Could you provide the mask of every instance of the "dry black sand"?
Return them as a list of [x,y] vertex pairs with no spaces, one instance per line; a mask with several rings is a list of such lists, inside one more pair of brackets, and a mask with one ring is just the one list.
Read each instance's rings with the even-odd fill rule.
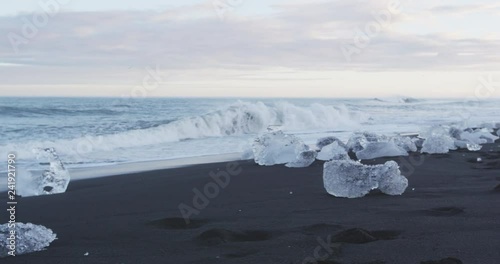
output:
[[[220,263],[304,263],[315,258],[320,263],[442,263],[500,264],[500,144],[488,144],[479,152],[456,151],[445,155],[417,155],[396,159],[411,184],[402,196],[389,196],[374,192],[366,197],[358,199],[336,198],[327,194],[322,184],[322,161],[304,169],[290,169],[283,166],[261,167],[249,161],[244,161],[231,170],[242,172],[232,177],[227,187],[219,190],[219,194],[186,225],[178,208],[181,203],[193,206],[194,187],[200,190],[213,181],[208,173],[228,170],[225,163],[203,165],[72,182],[65,194],[41,197],[18,198],[17,221],[44,225],[52,229],[59,236],[46,251],[20,256],[1,259],[0,263],[52,263]],[[6,194],[2,193],[0,201],[4,205]],[[368,163],[382,163],[383,158]],[[6,222],[6,216],[2,214],[1,222]],[[477,163],[477,157],[482,157],[483,162]]]

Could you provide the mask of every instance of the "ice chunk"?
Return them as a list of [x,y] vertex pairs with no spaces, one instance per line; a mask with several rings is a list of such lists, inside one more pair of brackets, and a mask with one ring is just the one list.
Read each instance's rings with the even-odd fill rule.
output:
[[442,154],[447,153],[451,150],[456,150],[455,141],[449,134],[449,131],[442,127],[433,127],[428,131],[424,134],[425,140],[422,147],[421,151],[422,153],[437,154]]
[[361,133],[354,133],[348,141],[347,146],[348,150],[352,150],[353,152],[357,152],[363,150],[365,146],[369,143],[381,142],[388,141],[388,138],[385,136],[380,136],[374,133],[369,132],[365,132]]
[[408,152],[404,149],[396,145],[392,140],[388,142],[376,142],[367,144],[363,150],[356,152],[356,157],[359,159],[372,159],[382,157],[408,156]]
[[[52,230],[40,225],[36,225],[29,223],[18,223],[12,228],[7,224],[0,225],[0,257],[5,257],[13,254],[16,255],[20,255],[43,250],[50,245],[50,243],[56,239],[56,234]],[[15,236],[15,247],[12,247],[11,241],[12,241]],[[13,236],[12,232],[16,232]]]
[[353,152],[357,152],[364,149],[365,148],[367,144],[371,143],[382,142],[386,142],[390,139],[386,136],[382,135],[377,135],[376,133],[368,132],[363,132],[361,133],[356,133],[352,135],[347,144],[347,146],[348,150],[352,150]]
[[460,136],[461,139],[470,141],[471,142],[475,144],[479,144],[492,143],[496,141],[499,137],[496,136],[492,134],[486,129],[478,129],[480,130],[466,131],[462,132]]
[[333,143],[336,142],[338,145],[347,150],[347,146],[341,140],[336,137],[332,136],[327,136],[329,137],[325,137],[318,139],[316,145],[320,151],[323,147],[324,147]]
[[336,197],[357,198],[364,196],[374,189],[379,188],[384,193],[391,195],[401,195],[406,189],[408,185],[407,179],[401,175],[398,164],[393,161],[389,161],[384,164],[371,166],[362,164],[358,162],[350,160],[336,160],[324,163],[323,179],[325,188],[328,193]]
[[396,136],[391,138],[391,140],[399,147],[403,149],[407,152],[416,152],[417,150],[417,146],[414,140],[411,140],[413,139],[409,137]]
[[475,144],[471,143],[473,144],[468,143],[467,145],[466,143],[466,148],[470,151],[477,151],[481,150],[482,146],[478,144]]
[[371,159],[381,157],[406,156],[408,155],[408,151],[416,151],[417,147],[411,138],[398,136],[390,138],[384,135],[380,136],[374,133],[365,132],[363,133],[357,133],[352,136],[351,137],[348,142],[347,147],[354,152],[355,152],[358,159]]
[[34,196],[64,193],[66,190],[70,181],[70,175],[59,158],[54,148],[47,148],[45,149],[34,149],[38,159],[47,159],[49,162],[49,170],[46,170],[40,173],[36,172],[23,172],[22,178],[17,186],[19,195],[24,196]]
[[348,149],[349,150],[355,152],[362,150],[363,148],[362,142],[366,141],[365,140],[365,137],[360,133],[354,133],[349,139],[346,145]]
[[323,147],[316,157],[318,158],[316,159],[325,161],[332,160],[349,159],[348,153],[347,152],[345,148],[340,145],[338,145],[340,144],[336,141],[332,143]]
[[296,161],[300,153],[309,150],[308,146],[299,138],[293,135],[286,134],[281,131],[276,131],[274,132],[266,133],[255,139],[252,146],[255,162],[260,165],[269,166],[280,164],[290,163]]
[[389,161],[382,165],[377,166],[383,166],[374,171],[379,175],[379,184],[378,189],[382,192],[389,195],[402,195],[408,186],[408,182],[407,178],[402,175],[399,169],[399,165],[394,161]]
[[370,168],[365,166],[360,163],[349,160],[337,160],[333,161],[327,162],[324,165],[323,177],[324,187],[329,194],[338,197],[355,198],[362,197],[369,193],[372,190],[378,188],[378,177],[370,172]]
[[500,137],[500,129],[498,130],[497,130],[496,134],[498,134],[496,135]]
[[457,148],[463,149],[467,149],[470,151],[477,151],[481,150],[482,146],[478,144],[473,143],[468,140],[455,140],[454,143]]
[[308,167],[309,166],[314,162],[318,154],[315,150],[305,150],[307,151],[303,151],[298,154],[295,161],[287,163],[285,166],[287,167],[296,168]]

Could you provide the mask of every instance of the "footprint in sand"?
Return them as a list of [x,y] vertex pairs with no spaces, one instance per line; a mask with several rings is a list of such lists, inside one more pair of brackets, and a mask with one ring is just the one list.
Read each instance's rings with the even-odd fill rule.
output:
[[432,216],[442,217],[453,216],[464,213],[464,208],[458,207],[436,207],[438,208],[433,208],[426,210],[422,211],[427,215]]
[[355,228],[343,231],[335,235],[332,240],[336,242],[339,242],[355,244],[360,244],[372,242],[380,240],[390,240],[395,239],[402,233],[399,231],[390,230],[374,231],[369,231],[359,228]]

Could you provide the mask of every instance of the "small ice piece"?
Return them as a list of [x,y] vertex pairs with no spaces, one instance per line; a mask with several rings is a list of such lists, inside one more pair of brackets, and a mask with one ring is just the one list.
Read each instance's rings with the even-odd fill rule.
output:
[[341,146],[338,142],[334,142],[330,144],[325,146],[324,146],[318,154],[317,157],[318,160],[326,161],[330,160],[334,160],[349,159],[348,153],[347,152],[345,148]]
[[478,151],[482,149],[482,146],[478,144],[471,143],[467,143],[466,146],[466,148],[470,151]]
[[87,252],[83,254],[85,255],[83,256],[89,256],[89,252]]
[[318,154],[315,150],[306,150],[298,154],[295,161],[287,163],[285,166],[287,167],[294,168],[301,168],[310,166],[315,160]]
[[478,157],[477,160],[477,162],[480,162],[478,163],[482,162],[482,158]]
[[39,160],[44,159],[49,160],[49,170],[45,170],[40,173],[37,172],[21,171],[19,181],[17,186],[19,195],[24,196],[34,196],[56,194],[65,192],[70,182],[70,174],[65,168],[62,162],[58,156],[54,148],[38,148],[33,150]]
[[357,159],[371,159],[381,157],[406,156],[408,155],[408,151],[416,151],[417,147],[413,141],[408,137],[401,137],[399,136],[390,138],[384,135],[380,136],[374,133],[366,132],[361,133],[356,133],[352,135],[347,144],[348,149],[356,153]]
[[498,130],[497,130],[496,134],[498,134],[496,135],[500,137],[500,129]]
[[327,192],[332,195],[337,197],[356,198],[363,197],[372,190],[378,188],[384,193],[391,195],[401,195],[406,189],[408,185],[408,181],[405,177],[401,175],[398,164],[393,161],[389,161],[384,164],[371,166],[362,164],[358,162],[350,160],[335,160],[324,163],[324,167],[323,176],[324,186]]
[[332,136],[327,136],[329,137],[325,137],[318,139],[316,145],[319,150],[324,149],[322,148],[333,143],[336,142],[338,145],[347,150],[347,146],[341,140],[336,137]]
[[410,152],[416,152],[417,150],[417,146],[413,140],[409,137],[396,136],[391,138],[391,140],[398,146],[404,149],[405,151]]
[[296,161],[298,156],[303,152],[309,150],[307,145],[299,138],[293,135],[284,134],[281,130],[264,134],[255,139],[252,146],[255,162],[260,165],[267,166],[290,163]]
[[382,157],[408,156],[408,152],[404,149],[398,146],[394,142],[391,141],[387,142],[376,142],[367,144],[363,150],[356,152],[356,158],[363,160],[372,159]]
[[426,137],[421,150],[421,153],[438,154],[442,154],[447,153],[451,150],[457,149],[455,145],[455,141],[443,127],[432,127],[428,132],[424,134]]
[[[12,228],[7,224],[0,225],[0,257],[6,257],[13,254],[16,255],[20,255],[43,250],[51,244],[57,237],[55,233],[52,230],[40,225],[35,225],[31,223],[25,223],[16,222],[14,228]],[[11,247],[12,243],[11,241],[15,241],[15,251],[13,252]],[[13,236],[12,232],[16,232]],[[13,240],[14,236],[16,240]]]

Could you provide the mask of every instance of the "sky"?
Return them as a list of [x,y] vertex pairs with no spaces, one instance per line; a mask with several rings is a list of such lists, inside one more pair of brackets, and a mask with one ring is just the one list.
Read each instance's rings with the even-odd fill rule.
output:
[[5,2],[0,10],[0,96],[102,96],[125,97],[373,97],[396,96],[424,97],[500,97],[500,5],[497,1],[447,0],[224,0],[186,0],[182,1],[164,0],[26,0]]

